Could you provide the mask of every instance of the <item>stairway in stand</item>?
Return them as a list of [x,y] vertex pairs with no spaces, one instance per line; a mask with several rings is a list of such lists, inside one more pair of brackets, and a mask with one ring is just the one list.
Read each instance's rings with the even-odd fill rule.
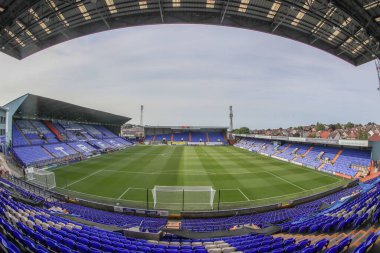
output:
[[27,143],[31,144],[31,142],[26,138],[24,134],[18,126],[15,121],[13,123],[15,127],[16,125],[16,127],[24,139],[25,139]]
[[344,150],[339,150],[337,154],[335,156],[331,162],[334,164],[339,157],[343,151]]
[[50,156],[51,156],[52,160],[53,159],[56,157],[44,147],[42,147],[43,150]]
[[62,139],[63,139],[61,135],[54,125],[51,122],[47,121],[43,121],[46,126],[53,132],[58,139],[58,140],[62,141]]
[[288,144],[288,146],[281,150],[277,151],[274,155],[276,155],[282,153],[288,149],[291,145],[292,144]]
[[302,156],[302,157],[306,157],[306,156],[313,148],[314,147],[310,147]]

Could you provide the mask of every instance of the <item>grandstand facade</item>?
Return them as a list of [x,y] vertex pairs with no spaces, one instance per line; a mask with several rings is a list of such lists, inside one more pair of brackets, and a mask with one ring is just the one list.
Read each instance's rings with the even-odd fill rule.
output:
[[133,144],[122,138],[119,137],[121,125],[130,120],[130,118],[99,111],[79,106],[56,100],[30,94],[27,94],[12,101],[4,106],[8,111],[6,121],[7,130],[5,138],[5,146],[7,153],[13,157],[21,167],[40,167],[80,160],[86,157],[100,153],[127,147]]
[[228,127],[197,126],[144,126],[145,142],[147,144],[158,144],[162,143],[174,145],[224,145],[228,143],[227,137],[227,133]]

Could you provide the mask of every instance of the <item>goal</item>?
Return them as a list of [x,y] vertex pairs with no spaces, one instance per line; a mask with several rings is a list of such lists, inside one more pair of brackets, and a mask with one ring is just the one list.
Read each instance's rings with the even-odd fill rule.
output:
[[54,172],[48,171],[41,169],[40,170],[33,168],[29,168],[26,170],[27,180],[30,182],[37,185],[41,186],[46,189],[52,189],[52,188],[56,187],[55,175]]
[[210,186],[155,186],[152,190],[154,209],[178,210],[212,210],[216,191]]

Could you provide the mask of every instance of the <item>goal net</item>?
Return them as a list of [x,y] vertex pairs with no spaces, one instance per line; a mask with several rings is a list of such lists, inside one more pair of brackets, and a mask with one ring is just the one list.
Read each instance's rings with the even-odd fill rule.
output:
[[32,168],[26,170],[27,177],[28,181],[32,183],[43,187],[47,189],[51,189],[55,187],[56,187],[55,175],[54,172],[43,170],[39,170]]
[[154,205],[154,209],[179,210],[212,210],[216,191],[210,186],[155,186],[152,190]]

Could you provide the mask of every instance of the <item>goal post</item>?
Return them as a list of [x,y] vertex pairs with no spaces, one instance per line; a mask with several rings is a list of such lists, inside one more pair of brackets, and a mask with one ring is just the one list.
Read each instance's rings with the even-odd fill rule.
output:
[[212,210],[216,191],[210,186],[155,186],[152,190],[153,201],[153,205],[154,209],[181,210]]
[[46,189],[51,189],[56,187],[55,174],[54,172],[48,171],[41,169],[40,169],[31,168],[26,170],[26,172],[27,180],[32,183],[42,187]]

